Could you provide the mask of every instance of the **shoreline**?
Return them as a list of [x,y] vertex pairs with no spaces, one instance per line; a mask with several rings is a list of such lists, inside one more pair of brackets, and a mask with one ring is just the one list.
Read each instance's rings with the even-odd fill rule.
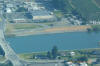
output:
[[[100,48],[85,48],[83,49],[74,49],[66,50],[68,49],[64,50],[59,50],[59,52],[66,51],[72,51],[85,50],[96,50],[100,49]],[[34,53],[32,54],[36,53],[38,54],[39,53],[45,53],[49,51],[39,51],[37,52],[27,52],[21,53],[17,53],[18,55],[23,54],[29,54]]]
[[8,33],[5,35],[9,37],[12,36],[26,36],[35,35],[48,34],[54,34],[59,33],[72,32],[83,32],[87,31],[88,28],[92,28],[91,27],[90,25],[83,25],[81,26],[72,26],[58,27],[54,27],[42,29],[33,30],[35,29],[33,29],[21,31],[14,31],[10,33]]

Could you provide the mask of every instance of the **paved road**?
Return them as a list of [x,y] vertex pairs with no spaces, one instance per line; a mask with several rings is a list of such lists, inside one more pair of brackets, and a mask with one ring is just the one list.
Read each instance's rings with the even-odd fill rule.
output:
[[1,19],[0,24],[0,44],[5,53],[5,55],[6,59],[10,60],[13,64],[15,66],[23,66],[25,65],[21,63],[19,58],[16,54],[11,47],[10,47],[8,42],[6,42],[4,35],[4,30],[5,24],[5,20],[1,14],[0,16]]
[[64,66],[64,64],[62,63],[31,63],[27,65],[31,66]]

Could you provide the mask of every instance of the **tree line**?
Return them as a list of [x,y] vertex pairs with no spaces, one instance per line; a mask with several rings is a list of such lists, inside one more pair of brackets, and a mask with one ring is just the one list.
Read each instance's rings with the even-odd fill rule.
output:
[[54,46],[51,51],[48,51],[47,53],[47,57],[50,59],[56,59],[58,55],[58,50],[57,46]]

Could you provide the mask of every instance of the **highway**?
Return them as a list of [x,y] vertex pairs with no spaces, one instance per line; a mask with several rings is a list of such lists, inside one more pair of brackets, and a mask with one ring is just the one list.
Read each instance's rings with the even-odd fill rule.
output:
[[21,63],[19,58],[10,46],[8,42],[5,40],[4,33],[6,20],[4,19],[2,15],[0,15],[1,20],[0,21],[0,44],[5,53],[5,55],[6,59],[11,61],[13,65],[14,66],[25,66],[25,65]]

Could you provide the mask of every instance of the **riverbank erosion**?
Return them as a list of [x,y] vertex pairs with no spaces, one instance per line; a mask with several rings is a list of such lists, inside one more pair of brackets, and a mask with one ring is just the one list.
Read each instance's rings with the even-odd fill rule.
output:
[[[81,26],[67,26],[53,27],[44,28],[30,29],[11,29],[11,31],[6,31],[5,35],[6,33],[6,36],[26,36],[33,35],[46,34],[51,34],[58,33],[71,32],[82,32],[87,31],[88,28],[93,28],[89,25],[83,25]],[[10,27],[11,27],[11,26],[10,25]]]

